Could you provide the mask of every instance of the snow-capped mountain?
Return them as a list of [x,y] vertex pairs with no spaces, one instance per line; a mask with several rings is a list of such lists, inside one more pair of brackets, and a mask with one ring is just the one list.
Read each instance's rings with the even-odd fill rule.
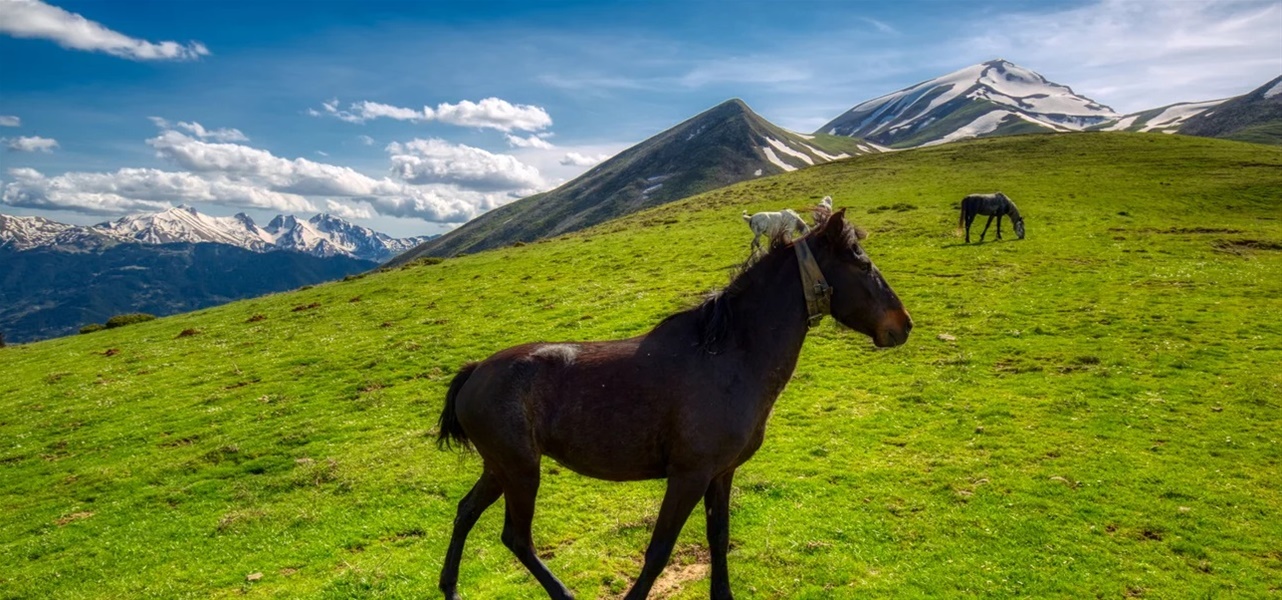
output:
[[42,247],[55,246],[65,247],[70,250],[81,251],[99,249],[119,243],[118,239],[93,227],[70,225],[35,216],[25,217],[0,214],[0,248],[19,251]]
[[23,250],[52,244],[57,236],[73,226],[60,223],[39,217],[31,217],[11,216],[0,214],[0,247],[8,247],[15,250]]
[[1117,114],[1109,107],[1074,93],[1071,88],[1047,80],[1040,74],[999,59],[976,65],[861,103],[822,127],[817,133],[855,137],[895,148],[905,148],[939,144],[969,138],[1043,131],[1050,132],[1078,131],[1118,118]]
[[232,245],[255,251],[265,251],[272,242],[271,236],[264,236],[248,216],[242,213],[231,217],[215,217],[199,213],[196,209],[183,205],[162,212],[128,216],[115,221],[98,224],[96,228],[123,240],[130,240],[148,244],[158,244],[182,242],[200,243],[209,242]]
[[328,214],[319,214],[304,222],[291,215],[278,215],[265,227],[259,227],[249,216],[242,213],[229,217],[216,217],[203,214],[188,206],[179,206],[157,213],[134,215],[92,226],[73,226],[38,217],[21,217],[0,215],[0,246],[19,251],[42,247],[55,247],[68,251],[81,251],[122,243],[163,244],[170,243],[221,243],[257,252],[280,250],[301,252],[321,257],[343,256],[372,261],[384,261],[433,237],[394,238]]

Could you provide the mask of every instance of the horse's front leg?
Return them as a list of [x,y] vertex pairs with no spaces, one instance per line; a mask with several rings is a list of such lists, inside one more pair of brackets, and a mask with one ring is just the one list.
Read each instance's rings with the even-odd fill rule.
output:
[[732,470],[713,479],[704,496],[704,501],[707,523],[706,527],[711,559],[711,600],[732,600],[728,571],[727,557],[729,545],[729,505],[734,471]]
[[1002,215],[998,215],[996,218],[996,225],[997,223],[996,232],[996,236],[998,240],[1002,239],[1001,233]]
[[985,238],[987,230],[993,221],[993,216],[989,216],[984,228],[981,233],[980,242],[983,242]]
[[624,600],[644,600],[648,595],[656,579],[667,564],[679,533],[694,507],[709,488],[711,477],[705,474],[684,473],[669,475],[667,488],[654,529],[651,541],[646,551],[643,568],[637,580],[626,595]]

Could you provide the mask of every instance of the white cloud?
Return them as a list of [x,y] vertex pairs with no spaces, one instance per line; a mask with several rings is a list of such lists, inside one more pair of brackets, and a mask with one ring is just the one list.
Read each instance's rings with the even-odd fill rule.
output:
[[9,174],[13,180],[5,185],[0,200],[11,206],[52,210],[66,210],[99,215],[123,214],[140,211],[163,210],[171,206],[171,202],[207,202],[230,206],[288,211],[315,210],[310,202],[298,195],[278,193],[249,184],[222,178],[206,178],[191,173],[173,172],[142,168],[126,168],[106,173],[72,172],[49,178],[33,169],[10,169]]
[[412,122],[436,121],[461,126],[496,129],[507,133],[514,130],[537,131],[552,126],[552,119],[543,108],[531,105],[515,105],[498,98],[492,97],[476,102],[464,100],[456,104],[442,103],[435,108],[425,106],[421,110],[368,101],[353,102],[347,109],[342,109],[337,98],[323,103],[321,110],[308,109],[307,114],[314,116],[330,116],[351,123],[363,123],[370,120],[382,118]]
[[211,54],[201,42],[178,43],[173,41],[151,42],[130,37],[76,14],[37,0],[0,0],[0,32],[19,38],[34,38],[51,40],[68,49],[103,52],[114,56],[135,60],[191,60]]
[[59,146],[57,141],[53,139],[36,136],[26,136],[15,138],[0,138],[0,143],[3,143],[10,151],[25,152],[39,152],[50,153]]
[[193,122],[178,122],[177,126],[188,131],[193,134],[202,139],[210,139],[215,141],[232,142],[238,142],[249,141],[249,138],[237,129],[231,128],[227,128],[211,130],[206,130],[201,124]]
[[530,105],[514,105],[502,99],[491,97],[476,103],[465,100],[453,105],[443,103],[437,106],[434,119],[455,125],[487,128],[491,128],[506,132],[514,130],[533,131],[541,130],[553,125],[550,116],[542,107]]
[[345,219],[368,219],[373,217],[374,213],[366,206],[356,206],[332,200],[326,200],[326,206],[329,213]]
[[232,142],[238,142],[249,141],[249,138],[238,129],[228,128],[209,130],[197,122],[180,122],[173,124],[161,117],[153,116],[147,118],[156,126],[161,129],[182,129],[201,139],[207,139],[215,141]]
[[589,167],[600,163],[611,157],[607,154],[599,154],[590,156],[575,152],[569,152],[560,160],[560,164],[567,166]]
[[367,135],[359,135],[356,140],[360,141],[363,145],[369,146],[375,143],[375,139]]
[[538,170],[509,155],[491,153],[485,150],[433,138],[429,139],[416,139],[403,144],[394,142],[387,147],[391,160],[393,174],[405,181],[417,184],[433,183],[452,184],[479,191],[517,191],[543,189],[546,185]]
[[523,148],[551,149],[556,147],[545,139],[546,135],[531,135],[525,138],[508,133],[505,137],[510,146],[514,147]]
[[0,115],[0,126],[7,127],[17,127],[21,126],[21,120],[18,116],[8,115]]

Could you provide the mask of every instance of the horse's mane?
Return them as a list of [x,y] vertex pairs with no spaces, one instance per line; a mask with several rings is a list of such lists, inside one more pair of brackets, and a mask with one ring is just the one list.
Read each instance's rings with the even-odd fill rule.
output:
[[[683,315],[693,314],[696,334],[695,345],[700,349],[711,354],[718,354],[724,350],[724,342],[729,338],[734,318],[730,306],[730,301],[740,295],[762,276],[763,270],[756,267],[770,259],[786,254],[785,259],[792,259],[794,245],[812,237],[823,236],[828,228],[832,210],[821,205],[814,209],[816,225],[811,232],[792,241],[787,240],[784,231],[772,236],[768,252],[760,254],[753,253],[732,270],[731,281],[722,289],[709,293],[698,306],[673,314],[664,320],[661,324]],[[863,230],[843,221],[842,241],[853,247],[868,234]]]

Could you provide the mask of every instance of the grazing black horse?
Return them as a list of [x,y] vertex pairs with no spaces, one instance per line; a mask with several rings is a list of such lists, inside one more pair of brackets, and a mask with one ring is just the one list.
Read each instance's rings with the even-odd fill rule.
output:
[[1009,216],[1019,239],[1024,239],[1025,235],[1024,221],[1014,203],[1000,191],[994,194],[980,194],[968,195],[962,200],[959,222],[959,227],[964,227],[966,232],[966,243],[970,243],[970,227],[977,214],[990,216],[985,225],[980,241],[984,240],[988,228],[992,223],[995,216],[997,220],[997,238],[1001,240],[1001,220],[1003,216]]
[[730,494],[734,472],[761,446],[771,407],[791,377],[810,324],[830,313],[838,322],[872,338],[877,347],[892,347],[906,342],[913,323],[902,304],[859,245],[860,234],[844,220],[844,209],[825,219],[814,231],[790,244],[779,238],[772,249],[701,306],[671,315],[645,335],[617,341],[527,344],[505,349],[480,362],[465,365],[451,383],[439,423],[439,444],[472,445],[484,461],[480,479],[460,502],[438,586],[447,598],[457,598],[457,579],[466,536],[482,513],[502,495],[506,496],[506,513],[501,539],[554,599],[573,597],[540,560],[530,537],[543,455],[585,476],[615,481],[667,478],[667,487],[640,575],[625,598],[644,599],[669,559],[680,530],[701,498],[704,502],[711,559],[711,596],[731,599],[727,563]]

